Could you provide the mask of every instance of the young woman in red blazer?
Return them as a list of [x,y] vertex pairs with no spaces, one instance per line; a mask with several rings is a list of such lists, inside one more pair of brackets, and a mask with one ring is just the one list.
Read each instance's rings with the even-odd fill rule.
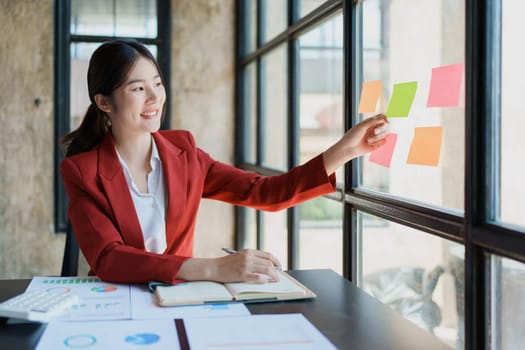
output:
[[185,280],[199,280],[264,282],[263,274],[278,280],[275,267],[281,264],[271,253],[255,250],[244,250],[219,258],[196,258],[192,256],[195,222],[201,198],[208,198],[267,211],[278,211],[335,190],[335,170],[349,160],[369,152],[382,145],[388,132],[388,122],[384,116],[369,118],[352,128],[335,144],[320,155],[280,176],[265,177],[216,161],[205,152],[197,147],[191,134],[184,130],[159,131],[164,112],[166,97],[163,80],[157,62],[142,44],[132,40],[117,40],[103,43],[92,55],[88,70],[88,88],[91,104],[79,128],[63,137],[62,142],[67,155],[59,167],[69,199],[68,215],[80,247],[90,266],[92,273],[107,281],[126,283],[140,283],[153,280],[174,283]]

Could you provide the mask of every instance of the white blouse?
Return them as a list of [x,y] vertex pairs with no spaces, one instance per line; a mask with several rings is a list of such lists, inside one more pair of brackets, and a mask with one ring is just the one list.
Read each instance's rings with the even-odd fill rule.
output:
[[125,175],[133,202],[140,224],[144,237],[144,241],[145,247],[148,252],[159,253],[163,253],[167,247],[165,225],[166,203],[166,196],[164,176],[160,157],[154,140],[152,137],[152,151],[150,160],[151,170],[147,177],[148,193],[141,193],[135,183],[127,166],[117,150],[117,153]]

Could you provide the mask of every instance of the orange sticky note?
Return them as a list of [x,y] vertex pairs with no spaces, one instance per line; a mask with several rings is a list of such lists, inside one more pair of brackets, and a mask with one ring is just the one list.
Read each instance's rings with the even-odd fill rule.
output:
[[393,154],[394,149],[397,142],[397,133],[390,133],[385,139],[386,143],[382,146],[374,151],[370,154],[369,161],[386,167],[390,167],[391,161]]
[[441,148],[443,128],[441,127],[416,127],[414,134],[414,138],[411,145],[407,161],[408,164],[413,164],[433,166],[437,166],[439,162]]
[[462,63],[433,68],[429,94],[427,103],[427,107],[454,107],[459,105],[461,85],[464,74],[464,64]]
[[382,81],[380,80],[365,82],[362,85],[360,101],[358,112],[359,113],[376,112],[376,108],[378,99],[380,95],[382,87]]

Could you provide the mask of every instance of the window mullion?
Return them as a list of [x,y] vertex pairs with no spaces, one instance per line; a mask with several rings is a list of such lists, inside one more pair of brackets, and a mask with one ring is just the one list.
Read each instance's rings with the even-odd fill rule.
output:
[[[299,66],[299,46],[297,40],[289,39],[288,46],[288,92],[287,90],[288,98],[288,148],[289,152],[288,157],[288,165],[289,169],[299,164],[299,108],[298,104],[299,94],[298,74]],[[300,230],[299,207],[291,207],[287,213],[287,230],[288,268],[295,269],[299,267],[299,232]],[[294,15],[298,1],[289,0],[288,13],[288,24],[291,25],[295,19]]]
[[[69,109],[70,102],[69,95],[70,67],[70,53],[69,44],[70,40],[69,29],[71,13],[71,8],[70,1],[65,1],[55,5],[55,16],[54,75],[54,89],[55,93],[54,98],[55,114],[54,118],[55,132],[54,139],[57,140],[70,130]],[[54,182],[55,194],[54,199],[55,205],[54,209],[55,215],[55,232],[60,233],[65,233],[67,228],[67,206],[68,200],[62,180],[58,172],[59,165],[63,158],[63,152],[58,142],[53,142],[54,146]]]
[[[345,1],[343,7],[343,26],[344,30],[343,39],[343,78],[344,94],[345,98],[343,99],[344,109],[343,117],[344,131],[348,130],[355,124],[357,116],[356,111],[356,94],[355,89],[359,79],[357,73],[361,64],[360,56],[361,52],[361,42],[358,38],[358,25],[361,14],[361,7],[353,5],[351,1]],[[343,228],[343,275],[355,283],[358,275],[357,262],[359,258],[358,254],[357,239],[357,218],[355,210],[349,203],[344,203]],[[343,194],[358,185],[358,159],[344,165],[344,175]]]
[[487,199],[486,184],[487,164],[485,162],[487,150],[486,144],[488,135],[485,129],[487,125],[486,121],[491,119],[489,106],[491,95],[488,91],[490,88],[486,81],[490,78],[489,43],[490,37],[488,25],[488,1],[466,0],[466,28],[465,103],[466,124],[465,167],[465,260],[464,271],[465,275],[464,338],[466,350],[483,348],[488,342],[488,314],[487,310],[488,286],[485,280],[488,272],[486,258],[482,248],[473,243],[475,228],[486,220],[485,204]]

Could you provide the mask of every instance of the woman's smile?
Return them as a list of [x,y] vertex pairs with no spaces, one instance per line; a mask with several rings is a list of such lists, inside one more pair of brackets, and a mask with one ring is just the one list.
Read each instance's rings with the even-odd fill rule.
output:
[[158,117],[159,115],[159,109],[154,109],[156,110],[151,110],[145,111],[140,114],[141,116],[142,117],[146,119],[154,119]]

